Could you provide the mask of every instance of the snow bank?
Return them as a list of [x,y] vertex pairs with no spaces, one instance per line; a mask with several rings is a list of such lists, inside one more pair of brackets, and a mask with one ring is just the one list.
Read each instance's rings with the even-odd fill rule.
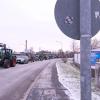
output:
[[[66,88],[69,90],[64,92],[69,96],[71,100],[80,100],[80,74],[79,70],[74,67],[69,63],[67,62],[66,64],[62,62],[57,62],[56,65],[59,78],[60,83]],[[94,85],[92,88],[93,92],[92,93],[92,100],[100,100],[100,89],[99,91],[95,90]]]

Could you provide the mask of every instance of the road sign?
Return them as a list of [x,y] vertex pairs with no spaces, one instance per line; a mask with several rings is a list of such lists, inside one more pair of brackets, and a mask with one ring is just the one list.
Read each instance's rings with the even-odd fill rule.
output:
[[[80,38],[80,0],[57,0],[57,2],[55,8],[55,18],[58,26],[64,34],[71,38],[79,40]],[[93,36],[99,31],[100,27],[100,0],[92,0],[92,13],[91,17],[92,15],[91,21],[92,19],[92,24],[91,28],[92,26],[91,32],[92,30],[92,36]]]

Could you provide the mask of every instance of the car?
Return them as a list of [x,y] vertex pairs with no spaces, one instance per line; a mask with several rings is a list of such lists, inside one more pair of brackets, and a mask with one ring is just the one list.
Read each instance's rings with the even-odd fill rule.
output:
[[29,60],[28,56],[24,55],[17,55],[16,58],[16,62],[20,64],[26,64],[30,61]]

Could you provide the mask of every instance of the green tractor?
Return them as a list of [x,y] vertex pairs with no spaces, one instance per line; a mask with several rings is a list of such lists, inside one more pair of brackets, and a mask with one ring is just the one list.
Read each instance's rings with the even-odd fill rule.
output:
[[1,43],[0,44],[0,66],[7,68],[11,67],[15,67],[16,63],[16,56],[13,55],[13,53],[12,49],[10,49],[6,48],[6,45]]

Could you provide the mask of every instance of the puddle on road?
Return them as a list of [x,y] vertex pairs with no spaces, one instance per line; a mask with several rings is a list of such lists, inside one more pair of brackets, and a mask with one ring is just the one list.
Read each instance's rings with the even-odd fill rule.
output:
[[[26,100],[68,100],[68,97],[58,93],[62,93],[61,92],[61,91],[65,91],[65,89],[59,89],[55,90],[54,88],[49,88],[45,89],[41,88],[36,88],[32,89],[32,90]],[[56,93],[56,91],[57,91],[57,92]],[[59,92],[59,91],[60,91],[60,92]]]

